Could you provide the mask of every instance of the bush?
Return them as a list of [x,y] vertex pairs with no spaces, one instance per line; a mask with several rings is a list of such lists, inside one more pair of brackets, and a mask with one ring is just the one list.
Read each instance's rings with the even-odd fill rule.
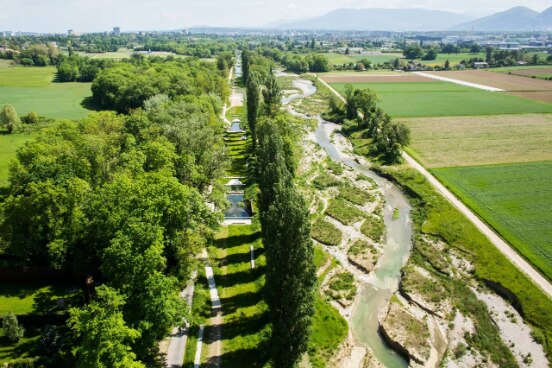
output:
[[336,199],[331,201],[329,206],[327,210],[326,209],[326,214],[346,225],[350,225],[356,222],[361,220],[364,216],[364,212],[349,204],[342,199]]
[[345,186],[341,188],[338,198],[344,199],[351,203],[361,206],[364,206],[366,203],[374,201],[374,197],[370,194],[360,189],[350,186]]
[[319,190],[323,190],[329,188],[329,187],[338,186],[340,183],[337,179],[330,175],[325,173],[318,175],[314,180],[313,183],[314,187]]
[[311,234],[313,239],[317,241],[322,244],[332,246],[336,246],[340,244],[342,239],[342,232],[329,222],[323,219],[318,219],[313,225]]
[[374,242],[379,243],[383,241],[385,233],[385,225],[382,219],[379,218],[372,215],[369,215],[361,227],[361,232],[368,237],[374,241]]
[[38,114],[35,112],[30,112],[21,118],[21,121],[26,124],[38,124],[39,120],[40,119]]
[[24,327],[19,326],[17,318],[13,312],[10,312],[2,317],[2,326],[5,336],[13,343],[17,343],[23,337],[24,333]]

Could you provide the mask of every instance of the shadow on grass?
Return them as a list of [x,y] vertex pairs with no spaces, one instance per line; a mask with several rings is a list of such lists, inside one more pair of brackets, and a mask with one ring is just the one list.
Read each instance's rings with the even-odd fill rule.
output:
[[[237,320],[227,322],[222,324],[222,338],[224,342],[238,337],[242,339],[249,337],[253,338],[256,335],[261,335],[261,332],[268,329],[267,328],[269,321],[269,317],[268,311],[249,317],[241,317]],[[206,333],[211,329],[215,328],[218,325],[214,325],[206,327],[204,343],[208,344],[212,343],[212,337],[216,334]],[[262,338],[262,336],[257,336],[258,340]],[[269,338],[269,333],[267,333],[267,334]],[[229,345],[226,342],[225,345]]]
[[93,97],[92,96],[88,96],[82,100],[81,105],[84,108],[88,110],[95,111],[101,111],[101,107],[95,102]]
[[256,305],[263,300],[262,291],[260,291],[255,293],[251,292],[242,293],[234,296],[225,298],[221,298],[221,303],[223,307],[225,314],[230,314],[235,313],[238,309],[251,307]]
[[[219,261],[224,261],[227,265],[229,264],[242,263],[249,263],[251,259],[251,256],[250,251],[246,251],[248,252],[232,254],[228,255],[225,257],[217,259]],[[254,255],[256,260],[258,260],[258,256],[259,257],[265,253],[265,252],[264,248],[260,247],[258,248],[254,247]]]
[[[220,356],[221,362],[221,366],[227,368],[244,368],[242,367],[259,368],[264,367],[268,361],[269,357],[269,347],[267,342],[255,349],[248,348],[240,349],[230,352],[225,353]],[[206,361],[205,367],[216,367],[216,362],[219,357],[213,357]]]
[[257,232],[249,234],[243,234],[231,236],[227,238],[219,239],[216,241],[215,246],[220,249],[225,249],[237,247],[246,244],[252,244],[261,238],[260,232]]
[[265,268],[263,265],[252,270],[248,270],[236,272],[225,275],[218,276],[217,281],[217,286],[223,288],[227,288],[232,287],[239,284],[245,284],[255,282],[264,272]]

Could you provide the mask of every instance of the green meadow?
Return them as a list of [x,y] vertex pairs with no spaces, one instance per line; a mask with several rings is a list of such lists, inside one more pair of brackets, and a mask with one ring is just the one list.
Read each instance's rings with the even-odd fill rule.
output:
[[91,96],[90,83],[54,83],[56,69],[52,67],[41,68],[37,67],[6,67],[0,69],[0,106],[7,104],[12,104],[20,116],[33,111],[44,117],[59,119],[77,119],[86,116],[89,111],[83,105],[84,100]]
[[[393,83],[378,82],[374,83],[353,83],[354,88],[370,88],[376,91],[381,101],[381,106],[385,112],[395,117],[467,116],[534,113],[552,113],[552,105],[495,92],[489,92],[445,82],[433,82]],[[346,83],[331,83],[331,86],[340,92],[344,92]]]
[[431,171],[465,203],[496,230],[526,258],[538,268],[548,278],[552,280],[552,162],[462,167],[435,169]]

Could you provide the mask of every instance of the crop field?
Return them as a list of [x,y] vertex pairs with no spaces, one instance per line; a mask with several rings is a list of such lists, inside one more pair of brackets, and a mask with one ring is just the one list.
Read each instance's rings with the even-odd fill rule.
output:
[[505,115],[470,117],[447,117],[410,119],[405,122],[411,128],[412,142],[409,148],[409,152],[426,167],[431,168],[455,166],[469,166],[475,163],[483,165],[511,163],[534,162],[552,160],[552,114],[529,114],[525,115]]
[[398,53],[367,54],[363,55],[357,54],[347,55],[335,53],[328,53],[324,55],[328,58],[330,65],[337,65],[344,64],[355,63],[362,59],[367,59],[376,64],[381,64],[386,62],[391,61],[397,58],[403,58],[402,54]]
[[503,73],[497,73],[486,70],[465,70],[463,71],[452,71],[430,72],[427,73],[449,78],[456,79],[464,81],[493,87],[509,91],[552,91],[552,82],[548,81]]
[[552,280],[552,211],[552,162],[536,163],[464,167],[437,169],[433,170],[434,174],[481,217],[494,228],[511,244],[546,276]]
[[0,69],[0,106],[7,104],[12,104],[21,116],[32,110],[42,116],[60,119],[77,119],[86,116],[89,111],[83,105],[83,101],[91,96],[90,83],[54,83],[55,68],[48,67],[44,68],[34,67],[8,67]]
[[[541,102],[525,99],[503,93],[490,92],[446,82],[387,83],[377,82],[379,83],[353,83],[354,88],[370,88],[375,90],[381,100],[381,107],[391,116],[400,118],[411,117],[458,116],[539,113],[552,113],[552,105]],[[340,92],[344,91],[346,83],[330,83],[331,86]]]

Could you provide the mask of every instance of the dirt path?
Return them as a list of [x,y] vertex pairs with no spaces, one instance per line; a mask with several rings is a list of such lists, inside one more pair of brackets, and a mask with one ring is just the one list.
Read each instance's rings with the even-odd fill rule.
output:
[[212,310],[211,318],[208,324],[205,328],[205,332],[206,336],[205,341],[207,352],[206,362],[204,366],[214,368],[219,368],[221,364],[222,346],[222,328],[223,320],[221,307],[222,307],[215,281],[213,268],[208,263],[208,256],[205,249],[203,252],[203,257],[206,263],[205,270],[211,300]]
[[[425,176],[428,181],[448,200],[474,224],[490,241],[498,250],[502,253],[519,269],[523,272],[548,295],[552,298],[552,284],[547,280],[501,238],[487,225],[465,205],[458,199],[442,184],[420,164],[404,151],[402,156],[412,167]],[[327,83],[317,76],[318,80],[340,99],[344,102],[347,102],[340,94]]]

